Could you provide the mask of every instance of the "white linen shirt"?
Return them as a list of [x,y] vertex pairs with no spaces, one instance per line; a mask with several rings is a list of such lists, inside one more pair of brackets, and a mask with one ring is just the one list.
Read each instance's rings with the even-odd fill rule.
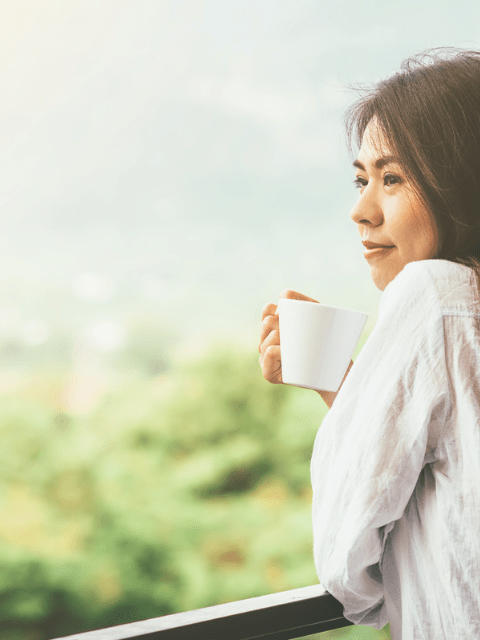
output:
[[354,623],[381,629],[389,622],[392,640],[472,640],[480,638],[480,305],[476,299],[474,273],[470,268],[444,260],[426,260],[407,264],[382,293],[378,321],[347,377],[318,432],[312,457],[314,559],[322,586],[343,604],[345,617]]

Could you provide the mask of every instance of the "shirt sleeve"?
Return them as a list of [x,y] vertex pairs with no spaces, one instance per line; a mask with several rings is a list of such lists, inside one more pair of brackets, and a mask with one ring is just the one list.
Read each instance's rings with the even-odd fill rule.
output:
[[344,616],[352,622],[382,629],[388,622],[382,583],[381,561],[385,540],[395,521],[401,518],[425,464],[434,460],[436,443],[444,423],[448,392],[442,314],[434,286],[426,269],[420,262],[409,263],[386,288],[382,296],[378,321],[317,433],[311,464],[313,496],[313,529],[315,565],[320,582],[344,607]]

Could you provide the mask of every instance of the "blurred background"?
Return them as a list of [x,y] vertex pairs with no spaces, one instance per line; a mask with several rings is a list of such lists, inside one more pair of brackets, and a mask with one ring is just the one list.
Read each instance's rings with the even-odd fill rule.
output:
[[[309,0],[4,0],[0,1],[0,640],[37,640],[316,583],[311,546],[309,457],[325,408],[316,393],[268,384],[261,376],[257,350],[261,309],[287,287],[326,302],[366,311],[370,316],[362,342],[375,322],[380,294],[371,282],[356,229],[348,215],[356,197],[350,158],[345,146],[342,113],[357,95],[351,86],[375,81],[396,71],[403,58],[434,46],[480,48],[480,6],[473,0],[452,4],[444,0],[395,3]],[[376,631],[355,627],[340,637],[374,638]]]

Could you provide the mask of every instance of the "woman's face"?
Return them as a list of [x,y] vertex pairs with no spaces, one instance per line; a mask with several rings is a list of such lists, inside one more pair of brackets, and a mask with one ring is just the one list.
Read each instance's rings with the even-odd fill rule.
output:
[[371,121],[365,132],[358,158],[354,163],[356,170],[356,183],[361,196],[351,212],[351,219],[357,224],[365,249],[364,255],[370,266],[373,282],[382,291],[409,262],[432,258],[436,252],[438,243],[438,232],[433,216],[428,208],[421,202],[409,183],[401,166],[386,145],[381,143],[381,138],[375,124]]

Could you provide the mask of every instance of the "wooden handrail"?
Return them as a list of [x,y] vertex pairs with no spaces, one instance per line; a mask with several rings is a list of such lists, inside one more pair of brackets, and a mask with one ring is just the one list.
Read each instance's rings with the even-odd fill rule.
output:
[[204,608],[72,635],[57,640],[241,640],[288,640],[347,626],[353,624],[343,617],[343,606],[320,585],[306,587]]

